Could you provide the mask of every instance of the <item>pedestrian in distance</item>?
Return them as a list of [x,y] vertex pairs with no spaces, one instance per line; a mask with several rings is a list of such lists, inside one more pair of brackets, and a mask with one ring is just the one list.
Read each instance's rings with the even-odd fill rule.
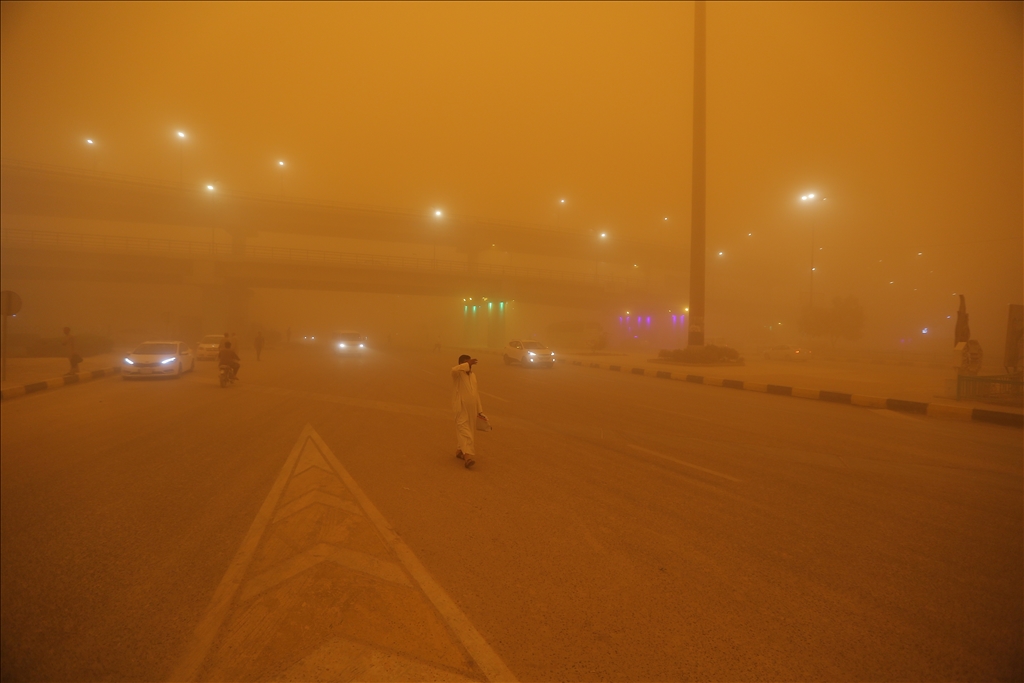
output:
[[475,463],[475,433],[479,427],[486,429],[488,423],[480,400],[476,376],[471,369],[478,361],[468,355],[461,355],[458,360],[459,364],[452,368],[453,388],[452,406],[455,415],[457,446],[456,457],[463,460],[466,468],[471,468]]
[[254,342],[254,346],[256,355],[256,360],[259,361],[264,344],[264,338],[261,330],[256,335]]
[[78,373],[78,367],[83,359],[76,351],[75,339],[71,332],[71,327],[63,327],[64,336],[62,343],[66,348],[67,355],[70,367],[67,374],[72,375]]

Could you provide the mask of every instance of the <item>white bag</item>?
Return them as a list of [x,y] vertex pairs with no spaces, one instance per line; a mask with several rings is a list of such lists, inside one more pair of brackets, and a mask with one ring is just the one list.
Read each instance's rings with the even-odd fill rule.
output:
[[484,414],[481,413],[477,415],[476,428],[479,431],[487,432],[492,430],[493,428],[488,419]]

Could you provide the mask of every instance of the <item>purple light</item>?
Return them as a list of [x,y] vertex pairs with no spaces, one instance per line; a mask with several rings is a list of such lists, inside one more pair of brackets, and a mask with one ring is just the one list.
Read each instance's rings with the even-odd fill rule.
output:
[[651,319],[650,316],[647,316],[646,321],[646,322],[649,327],[651,323]]

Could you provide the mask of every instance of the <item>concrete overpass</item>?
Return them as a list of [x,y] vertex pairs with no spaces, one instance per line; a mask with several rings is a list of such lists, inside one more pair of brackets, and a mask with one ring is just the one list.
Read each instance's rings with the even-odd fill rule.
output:
[[4,278],[137,283],[141,282],[194,285],[206,288],[248,289],[253,288],[307,289],[431,295],[512,300],[587,308],[600,308],[640,301],[669,300],[664,294],[670,283],[663,277],[647,274],[613,275],[506,266],[457,261],[247,245],[234,245],[140,237],[107,236],[6,228],[0,237]]
[[663,244],[637,242],[615,237],[614,243],[602,244],[590,234],[552,230],[544,227],[502,224],[454,214],[445,215],[440,231],[436,220],[428,211],[414,212],[303,201],[220,190],[212,193],[202,188],[63,168],[3,161],[0,176],[0,211],[9,216],[26,215],[164,225],[218,228],[230,234],[236,243],[244,245],[247,237],[263,232],[315,235],[396,242],[452,246],[466,252],[472,261],[475,254],[496,244],[503,251],[624,264],[640,263],[644,269],[666,268],[674,271],[679,263],[686,263],[686,254]]
[[[594,240],[587,235],[477,221],[457,216],[445,216],[445,229],[439,233],[431,215],[298,201],[218,191],[214,193],[163,183],[34,165],[2,163],[0,209],[6,221],[1,239],[4,280],[143,282],[196,286],[202,291],[204,324],[211,329],[227,324],[233,329],[245,328],[247,303],[254,288],[347,291],[445,296],[456,302],[468,297],[606,310],[634,307],[670,307],[678,301],[683,281],[676,265],[686,260],[657,245],[617,241],[608,254],[595,253]],[[263,246],[248,239],[262,232],[374,240],[384,243],[456,244],[466,255],[464,261]],[[23,229],[18,217],[41,217],[73,221],[92,220],[160,226],[214,228],[231,234],[231,244]],[[556,270],[481,263],[476,254],[494,244],[509,252],[563,257],[566,269]],[[598,273],[594,265],[598,259],[606,263],[642,263],[644,267],[619,274]]]

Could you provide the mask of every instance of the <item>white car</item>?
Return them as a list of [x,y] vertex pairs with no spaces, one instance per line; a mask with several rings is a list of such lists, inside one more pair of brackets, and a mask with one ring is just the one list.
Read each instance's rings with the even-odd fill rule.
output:
[[812,354],[809,350],[803,348],[786,346],[777,346],[766,350],[764,354],[765,359],[770,360],[780,360],[803,361],[809,360]]
[[350,331],[339,331],[331,335],[336,352],[349,354],[354,353],[365,353],[368,349],[368,341],[366,337],[358,332]]
[[201,341],[197,344],[195,356],[196,360],[218,360],[220,347],[226,337],[217,334],[204,336]]
[[552,368],[555,361],[555,353],[542,343],[532,340],[513,340],[505,347],[503,357],[506,365],[517,362],[524,366]]
[[192,371],[195,367],[195,358],[186,343],[178,341],[148,341],[141,344],[125,357],[122,366],[122,376],[126,379],[130,377],[145,376],[168,376],[179,377],[186,371]]

